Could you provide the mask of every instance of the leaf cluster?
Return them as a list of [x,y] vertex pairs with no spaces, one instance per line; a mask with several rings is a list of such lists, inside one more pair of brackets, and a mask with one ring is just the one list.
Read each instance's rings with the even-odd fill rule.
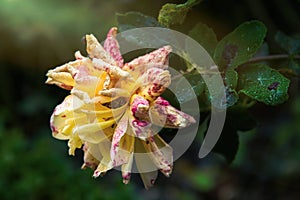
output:
[[[218,68],[219,74],[215,75],[211,74],[208,81],[203,79],[201,75],[211,73],[200,66],[195,66],[187,53],[182,52],[182,56],[185,61],[186,70],[182,72],[184,76],[176,80],[177,90],[176,94],[179,98],[179,103],[188,103],[193,99],[192,91],[196,94],[202,112],[209,111],[213,100],[213,98],[208,89],[206,84],[214,83],[216,76],[221,75],[225,87],[226,99],[224,104],[227,109],[227,117],[223,133],[214,150],[224,155],[229,162],[233,160],[238,148],[238,132],[245,131],[255,128],[256,123],[253,117],[249,113],[248,109],[257,102],[260,102],[270,106],[274,106],[286,102],[289,96],[288,91],[290,85],[290,81],[285,72],[293,70],[291,74],[296,74],[299,67],[296,60],[299,56],[300,50],[300,39],[287,36],[283,32],[279,32],[275,35],[275,39],[279,45],[287,54],[278,58],[288,58],[289,64],[285,67],[273,65],[267,61],[273,58],[268,52],[268,47],[265,42],[265,38],[267,33],[267,28],[262,22],[255,20],[242,23],[219,41],[213,30],[206,24],[199,22],[188,32],[188,35],[200,44],[208,53],[211,56]],[[184,21],[189,10],[201,1],[189,0],[183,4],[167,4],[162,7],[159,13],[157,20],[153,17],[147,16],[137,12],[132,12],[117,16],[118,25],[122,31],[132,28],[141,27],[171,27],[176,24],[182,24]],[[184,89],[180,88],[182,79],[187,79],[193,87]]]

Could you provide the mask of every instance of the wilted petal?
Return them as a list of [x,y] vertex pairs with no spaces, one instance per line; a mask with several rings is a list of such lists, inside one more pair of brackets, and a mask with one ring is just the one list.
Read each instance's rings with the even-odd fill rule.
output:
[[144,85],[140,90],[140,92],[138,94],[142,96],[151,102],[153,101],[164,92],[166,88],[170,85],[171,81],[171,77],[169,71],[157,68],[151,68],[145,72],[141,78],[144,80]]
[[84,76],[84,77],[76,79],[76,87],[70,92],[73,94],[74,94],[73,91],[81,91],[85,93],[89,96],[90,99],[94,97],[96,93],[96,88],[98,84],[98,83],[103,84],[103,81],[97,77],[93,76]]
[[[88,150],[91,155],[99,161],[101,161],[103,158],[103,156],[100,150],[100,145],[101,147],[102,143],[93,144],[93,143],[86,142],[84,143],[88,144]],[[109,139],[110,141],[112,134],[113,136],[114,130],[114,129],[110,127],[111,128],[107,128],[106,131],[110,137],[104,140],[105,144]]]
[[[106,129],[96,131],[95,133],[94,130],[95,129],[90,129],[90,126],[82,125],[84,126],[78,126],[74,129],[74,133],[77,133],[79,137],[82,141],[85,141],[96,144],[101,142],[105,139],[109,138],[112,134],[112,133],[106,131]],[[100,129],[100,127],[98,128]]]
[[115,65],[111,65],[111,64],[105,62],[101,59],[94,58],[92,61],[94,65],[94,68],[99,70],[108,72],[111,76],[113,78],[126,78],[130,76],[130,74],[122,69]]
[[133,151],[130,155],[128,160],[127,163],[123,164],[121,168],[123,181],[124,184],[128,184],[130,180],[131,175],[131,171],[133,162]]
[[87,58],[83,56],[80,51],[76,51],[74,55],[75,55],[76,60],[80,60],[85,59]]
[[90,59],[84,57],[80,57],[81,55],[82,54],[76,56],[81,58],[80,59],[73,61],[67,63],[61,66],[59,66],[54,69],[48,71],[46,75],[48,78],[46,81],[47,84],[55,84],[65,89],[70,90],[76,85],[75,80],[75,79],[79,79],[86,76],[93,76],[97,77],[101,76],[101,71],[98,70],[94,68],[92,63]]
[[[125,112],[124,114],[118,123],[118,124],[113,135],[112,140],[111,148],[110,153],[111,158],[114,164],[114,166],[116,166],[115,161],[116,163],[115,157],[119,149],[120,143],[121,138],[123,137],[127,130],[128,124],[128,112]],[[117,157],[116,159],[118,159]]]
[[128,90],[123,89],[119,88],[110,88],[112,89],[104,90],[99,91],[99,94],[102,95],[110,97],[128,97],[130,96],[130,92],[129,94]]
[[83,144],[80,138],[79,138],[77,134],[72,134],[69,140],[68,141],[69,151],[69,155],[75,155],[75,149],[77,148],[81,148],[82,144]]
[[86,42],[87,44],[86,49],[88,53],[90,58],[97,58],[102,60],[107,63],[112,65],[116,65],[116,64],[115,60],[111,57],[109,53],[105,51],[101,44],[98,41],[93,34],[89,34],[91,35],[86,35]]
[[[161,171],[164,175],[168,177],[171,173],[172,171],[173,161],[173,157],[172,153],[173,151],[171,147],[161,139],[159,135],[154,135],[156,136],[149,137],[146,141],[142,141],[143,144],[149,156],[153,162]],[[161,144],[160,145],[160,146],[157,145]]]
[[60,87],[64,89],[71,90],[75,84],[75,82],[72,76],[69,72],[66,65],[64,65],[51,70],[49,70],[46,75],[48,78],[45,83],[50,84],[55,84]]
[[118,118],[124,113],[127,108],[127,104],[125,104],[119,107],[113,109],[102,105],[98,103],[96,104],[91,104],[87,105],[84,109],[81,110],[82,112],[87,114],[90,118],[106,119],[111,118]]
[[136,74],[141,74],[146,71],[149,67],[153,67],[165,69],[168,67],[168,56],[169,54],[172,50],[170,46],[165,46],[161,48],[160,48],[149,53],[145,55],[139,57],[124,65],[123,69],[127,71],[134,72],[139,72]]
[[132,129],[133,134],[137,137],[144,140],[145,138],[149,137],[152,132],[151,131],[151,124],[148,120],[147,122],[148,116],[147,111],[148,113],[149,104],[147,100],[142,97],[138,95],[133,95],[131,99],[130,108],[129,123]]
[[118,148],[113,160],[113,165],[114,167],[122,165],[128,163],[130,159],[130,157],[134,150],[134,144],[135,138],[130,135],[125,134],[121,139],[119,143],[119,148]]
[[[83,70],[78,70],[78,72],[75,77],[76,84],[72,91],[70,92],[74,95],[76,91],[78,91],[81,93],[86,93],[89,98],[87,99],[91,99],[94,97],[102,90],[104,86],[104,82],[106,81],[106,77],[107,73],[105,72],[98,72],[100,73],[96,76],[89,75]],[[81,99],[85,99],[87,98],[83,98]]]
[[148,189],[154,185],[156,179],[158,174],[157,169],[158,169],[154,164],[153,162],[146,153],[146,152],[141,141],[142,140],[136,140],[136,147],[138,152],[136,152],[134,156],[136,165],[137,168],[140,173],[140,175],[146,189]]
[[111,144],[110,140],[106,139],[100,143],[99,144],[98,146],[100,154],[102,155],[102,158],[99,165],[98,165],[96,170],[94,172],[93,177],[95,177],[95,178],[102,174],[104,174],[113,167],[110,155],[110,150]]
[[146,120],[148,119],[148,115],[149,103],[146,99],[139,95],[136,95],[136,94],[131,97],[130,108],[131,114],[135,117],[140,120]]
[[84,163],[81,168],[84,169],[88,167],[94,170],[95,170],[99,163],[99,161],[90,153],[88,149],[89,149],[89,147],[87,143],[85,143],[83,147],[84,155]]
[[140,173],[141,178],[143,182],[145,188],[148,189],[151,187],[153,187],[157,178],[158,174],[158,172],[156,169],[155,171],[144,173]]
[[[97,140],[102,141],[106,136],[107,135],[100,131],[112,126],[116,121],[115,119],[111,119],[109,120],[100,122],[90,123],[85,124],[81,126],[76,127],[76,129],[74,129],[74,132],[78,134],[80,137],[84,138],[88,141],[92,143],[96,143]],[[94,133],[98,133],[98,136],[96,136],[92,137],[92,136]],[[94,139],[96,140],[93,140]]]
[[132,131],[134,135],[135,136],[140,139],[144,140],[151,135],[151,123],[148,122],[143,120],[139,120],[136,118],[130,115],[129,118],[129,123],[131,127]]
[[115,60],[118,66],[122,68],[123,64],[124,61],[120,52],[120,48],[117,40],[116,39],[117,29],[118,28],[114,27],[110,29],[107,35],[107,37],[104,43],[104,48],[109,54],[110,52],[111,57]]
[[182,128],[186,127],[191,124],[196,122],[194,118],[191,116],[185,113],[178,110],[172,106],[171,106],[169,102],[164,99],[160,97],[159,96],[151,105],[149,111],[150,118],[152,123],[159,125],[163,127],[172,128]]
[[72,130],[74,126],[75,122],[75,119],[81,118],[84,116],[77,114],[77,115],[73,112],[80,108],[84,105],[82,101],[78,98],[76,96],[70,95],[66,97],[64,101],[55,108],[53,113],[50,119],[50,126],[52,131],[52,135],[56,138],[61,139],[69,139],[70,135],[72,134]]
[[[65,64],[68,70],[71,74],[74,79],[83,77],[87,75],[91,76],[95,76],[97,77],[101,75],[102,71],[99,70],[94,68],[92,61],[90,58],[83,57],[80,59],[78,59]],[[80,55],[75,55],[78,56]]]
[[91,93],[90,94],[84,91],[73,88],[71,92],[72,95],[76,96],[81,99],[84,103],[89,104],[103,104],[111,102],[118,97],[114,97],[100,96],[96,96],[92,98],[90,97]]

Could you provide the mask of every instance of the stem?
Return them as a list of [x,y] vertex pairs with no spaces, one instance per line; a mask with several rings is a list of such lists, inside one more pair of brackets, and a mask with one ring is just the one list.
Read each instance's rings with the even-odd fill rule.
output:
[[190,8],[202,2],[204,0],[197,0],[193,1],[188,1],[182,5],[184,5],[190,7]]
[[272,60],[281,59],[287,59],[289,58],[300,59],[300,55],[291,56],[286,54],[280,54],[276,55],[272,55],[257,57],[252,58],[244,64],[247,64],[259,62]]

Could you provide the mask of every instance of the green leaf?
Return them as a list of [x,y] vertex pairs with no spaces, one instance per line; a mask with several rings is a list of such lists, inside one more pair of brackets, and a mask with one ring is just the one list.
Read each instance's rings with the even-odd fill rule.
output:
[[[205,101],[208,102],[209,102],[216,107],[221,109],[225,109],[230,106],[234,105],[237,101],[238,100],[238,96],[235,90],[227,86],[223,87],[220,87],[219,85],[219,81],[218,81],[220,77],[219,74],[213,74],[211,75],[206,77],[205,82],[206,85],[205,90]],[[209,91],[207,86],[210,86],[211,89]],[[226,99],[224,99],[224,94],[226,95]]]
[[216,47],[218,40],[217,42],[217,38],[213,30],[205,24],[201,23],[199,23],[189,32],[189,36],[190,36],[194,39],[212,56]]
[[232,106],[237,102],[239,98],[238,94],[235,89],[237,85],[238,77],[238,76],[237,72],[233,69],[229,69],[225,71],[224,82],[224,83],[226,87],[226,100],[227,108]]
[[229,88],[235,89],[237,85],[238,78],[238,74],[235,70],[231,69],[227,70],[226,69],[225,76],[225,80],[224,78],[226,86],[231,87]]
[[[205,84],[200,74],[187,74],[176,80],[176,86],[175,84],[176,90],[176,92],[175,93],[178,98],[179,103],[185,103],[191,100],[195,97],[196,94],[197,98],[199,96],[203,93],[205,88]],[[191,85],[192,86],[188,88],[184,88],[181,86],[186,84],[182,84],[182,81],[185,81],[188,80]]]
[[[223,109],[233,106],[238,100],[239,98],[238,94],[234,88],[236,84],[237,80],[237,76],[234,72],[228,71],[227,78],[225,74],[225,76],[222,81],[225,82],[225,87],[223,88],[219,86],[219,84],[218,80],[219,76],[218,74],[214,74],[207,78],[205,84],[209,85],[214,90],[209,91],[207,86],[205,89],[205,95],[206,101],[211,103],[216,107]],[[227,99],[223,98],[224,93],[225,91],[226,98]],[[222,99],[222,101],[219,100]]]
[[248,96],[256,100],[264,103],[268,105],[275,105],[280,104],[284,102],[288,99],[288,89],[290,80],[286,78],[278,72],[263,64],[259,64],[255,65],[249,65],[240,69],[239,72],[239,80],[238,84],[240,89],[239,93],[243,93]]
[[124,31],[130,29],[144,27],[159,27],[161,26],[154,17],[148,16],[143,14],[139,12],[128,12],[124,14],[117,13],[116,15],[116,19],[118,23],[118,27],[120,31]]
[[288,36],[284,33],[280,31],[278,31],[275,36],[275,40],[281,48],[288,52],[290,55],[294,55],[300,53],[300,39],[293,38]]
[[267,30],[264,24],[258,21],[250,21],[242,24],[238,27],[232,32],[225,36],[217,45],[214,55],[214,59],[217,64],[221,69],[225,69],[228,67],[233,69],[242,64],[248,61],[257,51],[261,46],[264,40]]
[[160,24],[164,25],[162,26],[170,27],[171,25],[178,24],[182,24],[184,21],[187,14],[191,7],[201,2],[201,0],[188,0],[186,3],[182,4],[174,4],[168,3],[163,6],[159,12],[158,20]]

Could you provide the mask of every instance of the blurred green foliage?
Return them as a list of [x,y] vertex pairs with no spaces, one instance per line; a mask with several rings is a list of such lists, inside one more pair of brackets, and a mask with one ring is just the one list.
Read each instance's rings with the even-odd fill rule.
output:
[[[0,10],[1,24],[0,28],[2,40],[1,41],[0,58],[25,67],[45,68],[57,63],[61,63],[63,59],[70,59],[73,57],[72,52],[79,47],[84,46],[80,44],[83,36],[88,33],[99,33],[101,30],[106,31],[115,23],[113,8],[114,4],[103,1],[97,6],[94,6],[96,2],[92,0],[81,1],[79,0],[66,0],[62,1],[58,0],[28,0],[25,2],[17,0],[0,0]],[[18,55],[18,60],[15,59],[15,55]],[[30,51],[27,50],[30,45]]]
[[106,181],[106,184],[100,184],[99,180],[92,179],[92,172],[89,170],[83,171],[79,169],[80,165],[74,166],[67,157],[61,156],[63,152],[66,152],[65,144],[52,139],[47,128],[40,132],[40,135],[35,138],[26,138],[21,130],[17,128],[6,128],[4,124],[5,122],[5,113],[1,109],[0,140],[0,152],[1,156],[0,169],[1,173],[0,178],[0,191],[1,199],[121,199],[133,199],[135,196],[133,185],[125,186],[117,176],[114,176],[113,179]]

